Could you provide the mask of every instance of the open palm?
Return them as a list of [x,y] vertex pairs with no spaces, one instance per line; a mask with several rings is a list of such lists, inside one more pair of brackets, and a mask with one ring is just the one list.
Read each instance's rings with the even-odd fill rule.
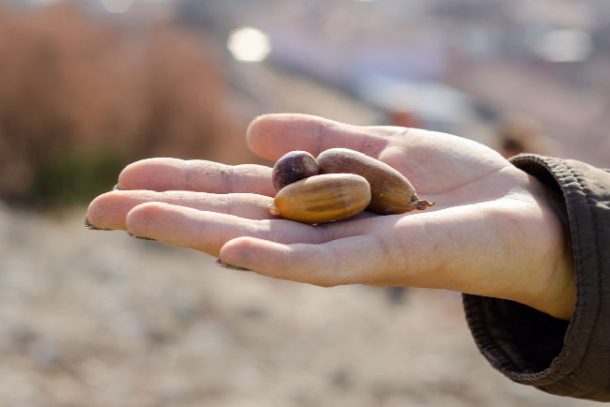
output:
[[247,136],[250,148],[261,157],[274,160],[291,150],[304,150],[316,155],[327,148],[344,147],[360,151],[387,163],[408,177],[421,197],[435,202],[436,206],[423,212],[384,216],[365,214],[342,222],[313,226],[273,217],[268,211],[273,195],[270,167],[248,164],[233,166],[202,160],[187,161],[168,158],[148,159],[131,164],[119,175],[119,190],[99,196],[90,204],[87,221],[98,228],[127,230],[132,234],[203,251],[219,257],[222,262],[274,277],[327,286],[355,283],[445,288],[470,293],[513,299],[560,317],[567,317],[571,310],[574,284],[561,226],[555,213],[548,204],[548,191],[537,181],[512,165],[493,150],[467,139],[423,130],[394,127],[357,127],[306,115],[284,114],[261,116],[250,125]]

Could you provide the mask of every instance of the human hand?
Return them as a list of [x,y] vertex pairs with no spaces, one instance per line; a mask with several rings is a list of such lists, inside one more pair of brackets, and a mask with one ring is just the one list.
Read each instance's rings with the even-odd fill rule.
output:
[[208,161],[161,158],[142,160],[127,166],[119,176],[119,190],[100,195],[88,206],[87,219],[95,227],[106,229],[125,229],[134,235],[203,251],[220,258],[223,263],[248,269],[267,276],[325,286],[359,283],[381,286],[387,285],[441,288],[517,301],[560,318],[570,318],[575,302],[575,278],[562,227],[549,202],[548,192],[537,180],[512,165],[495,151],[473,141],[441,133],[396,127],[357,127],[312,116],[283,114],[258,117],[248,128],[247,140],[251,150],[265,159],[274,160],[291,150],[304,150],[316,155],[327,148],[342,147],[358,150],[393,166],[411,181],[420,196],[437,204],[427,211],[383,216],[367,214],[345,221],[315,226],[272,217],[268,211],[274,193],[271,182],[271,168],[252,164],[229,166]]

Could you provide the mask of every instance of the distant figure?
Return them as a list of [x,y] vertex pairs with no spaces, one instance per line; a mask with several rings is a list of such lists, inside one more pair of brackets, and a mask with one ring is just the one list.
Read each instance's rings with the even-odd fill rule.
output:
[[406,109],[393,109],[388,112],[389,125],[404,127],[409,128],[417,128],[422,126],[415,114]]
[[504,120],[500,125],[499,132],[499,148],[501,153],[506,159],[521,153],[547,154],[546,139],[538,125],[532,119],[521,117],[513,117]]

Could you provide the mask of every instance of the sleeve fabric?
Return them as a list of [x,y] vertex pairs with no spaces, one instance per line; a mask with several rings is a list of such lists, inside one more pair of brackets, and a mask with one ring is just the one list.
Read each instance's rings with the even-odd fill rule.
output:
[[523,154],[511,159],[512,164],[535,177],[548,187],[556,197],[554,204],[563,221],[574,261],[577,284],[577,300],[574,314],[570,321],[561,320],[521,304],[507,300],[464,294],[463,301],[468,324],[479,350],[493,366],[515,382],[534,386],[551,394],[601,401],[610,401],[610,172],[575,160],[553,158],[539,155]]

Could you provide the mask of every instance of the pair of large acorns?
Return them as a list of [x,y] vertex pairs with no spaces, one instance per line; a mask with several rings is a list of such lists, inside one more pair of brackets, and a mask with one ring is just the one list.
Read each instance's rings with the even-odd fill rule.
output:
[[274,187],[277,192],[270,210],[272,215],[310,224],[317,224],[343,220],[356,215],[365,210],[383,215],[404,213],[414,210],[422,210],[434,204],[429,201],[420,199],[408,179],[389,165],[359,152],[343,148],[334,148],[321,152],[317,158],[304,151],[293,151],[286,154],[277,161],[273,168],[272,177]]

